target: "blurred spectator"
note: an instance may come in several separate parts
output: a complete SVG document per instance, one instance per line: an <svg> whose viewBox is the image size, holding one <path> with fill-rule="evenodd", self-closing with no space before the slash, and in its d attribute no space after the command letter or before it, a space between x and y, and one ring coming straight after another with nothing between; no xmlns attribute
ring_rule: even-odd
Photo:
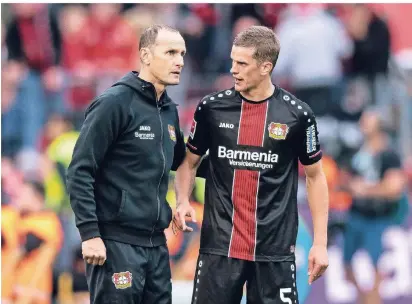
<svg viewBox="0 0 412 304"><path fill-rule="evenodd" d="M14 270L8 279L13 281L13 300L17 303L51 303L52 281L52 269L55 258L60 249L62 241L62 228L57 215L53 212L44 209L44 188L41 183L34 181L26 181L21 189L15 204L20 214L20 219L16 227L20 244L20 253Z"/></svg>
<svg viewBox="0 0 412 304"><path fill-rule="evenodd" d="M372 303L377 304L381 303L379 292L380 283L383 279L382 275L378 270L378 261L383 251L382 236L385 229L396 223L394 219L401 202L405 189L405 177L401 167L401 161L396 152L392 150L388 137L385 133L383 122L377 111L367 111L362 115L360 126L365 138L365 143L353 159L351 169L353 175L348 182L348 189L353 197L353 203L347 221L344 243L344 259L346 266L347 277L356 287L363 303ZM359 248L364 248L369 254L375 269L375 279L372 290L365 291L361 289L350 264L355 253Z"/></svg>
<svg viewBox="0 0 412 304"><path fill-rule="evenodd" d="M40 130L45 122L49 113L65 111L62 94L63 84L63 72L59 65L60 61L61 42L60 31L54 16L50 14L46 4L12 4L14 16L7 28L6 39L8 61L2 70L2 74L7 75L6 86L11 85L6 90L7 101L7 107L2 107L2 123L4 127L2 134L2 140L5 145L3 152L9 154L14 154L16 149L35 149Z"/></svg>
<svg viewBox="0 0 412 304"><path fill-rule="evenodd" d="M1 260L2 264L1 271L1 302L6 303L10 303L12 298L14 283L12 279L19 257L19 237L17 229L19 222L19 214L15 207L8 205L2 205L1 210Z"/></svg>
<svg viewBox="0 0 412 304"><path fill-rule="evenodd" d="M69 6L62 11L62 23L65 30L63 34L64 39L63 61L64 67L68 69L72 88L70 92L70 103L74 110L84 110L90 100L105 87L110 86L114 80L127 71L137 69L139 64L138 55L138 41L131 27L119 13L122 5L108 3L100 4L96 3L90 5L88 14L82 6Z"/></svg>
<svg viewBox="0 0 412 304"><path fill-rule="evenodd" d="M386 74L388 71L388 65L390 50L390 36L387 24L365 4L347 5L346 27L354 40L354 52L352 62L352 72L356 75L360 75L369 77L373 77L380 74Z"/></svg>
<svg viewBox="0 0 412 304"><path fill-rule="evenodd" d="M381 105L387 104L391 99L388 83L388 68L390 52L390 35L388 27L385 21L376 14L372 10L367 4L358 4L354 5L347 5L345 19L346 27L354 41L354 51L351 66L351 73L356 77L370 90L371 94L369 103Z"/></svg>
<svg viewBox="0 0 412 304"><path fill-rule="evenodd" d="M77 246L74 251L70 272L56 273L54 277L54 288L53 292L55 297L59 302L59 304L90 304L90 295L88 291L88 287L85 274L86 274L86 270L81 248L81 246Z"/></svg>
<svg viewBox="0 0 412 304"><path fill-rule="evenodd" d="M307 103L313 110L316 115L325 115L335 111L340 101L341 92L339 90L343 77L342 61L350 56L352 52L352 42L346 34L344 27L335 17L326 12L323 4L291 4L282 17L277 30L281 44L281 49L278 62L274 70L275 78L286 82L298 98Z"/></svg>

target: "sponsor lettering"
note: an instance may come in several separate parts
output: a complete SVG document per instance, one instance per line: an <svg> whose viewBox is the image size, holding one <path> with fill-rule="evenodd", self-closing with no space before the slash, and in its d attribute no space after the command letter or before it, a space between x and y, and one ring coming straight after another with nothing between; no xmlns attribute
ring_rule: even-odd
<svg viewBox="0 0 412 304"><path fill-rule="evenodd" d="M155 138L155 134L153 133L143 133L135 132L135 137L140 139L143 140L153 140Z"/></svg>
<svg viewBox="0 0 412 304"><path fill-rule="evenodd" d="M306 130L306 149L307 153L311 153L317 150L316 140L316 130L315 125L310 125Z"/></svg>
<svg viewBox="0 0 412 304"><path fill-rule="evenodd" d="M272 154L271 151L265 152L255 152L239 150L234 150L228 149L223 146L218 146L218 158L224 158L228 159L231 166L235 166L248 167L260 169L269 169L273 168L273 164L278 162L279 157L278 154Z"/></svg>
<svg viewBox="0 0 412 304"><path fill-rule="evenodd" d="M232 129L234 128L234 124L220 122L219 127L220 128L228 128Z"/></svg>

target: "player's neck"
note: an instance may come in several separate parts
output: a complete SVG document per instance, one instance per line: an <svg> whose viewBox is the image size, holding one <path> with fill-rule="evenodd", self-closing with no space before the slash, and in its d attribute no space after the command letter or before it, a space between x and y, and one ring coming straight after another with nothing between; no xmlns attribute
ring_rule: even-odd
<svg viewBox="0 0 412 304"><path fill-rule="evenodd" d="M275 86L274 86L269 78L268 80L263 82L258 86L252 90L246 92L242 92L242 95L247 99L251 101L255 101L257 102L270 98L273 94L275 90Z"/></svg>
<svg viewBox="0 0 412 304"><path fill-rule="evenodd" d="M140 72L138 77L147 82L148 82L152 83L154 87L156 92L157 100L158 102L160 99L160 98L165 90L165 85L161 84L155 76L145 69L143 67Z"/></svg>

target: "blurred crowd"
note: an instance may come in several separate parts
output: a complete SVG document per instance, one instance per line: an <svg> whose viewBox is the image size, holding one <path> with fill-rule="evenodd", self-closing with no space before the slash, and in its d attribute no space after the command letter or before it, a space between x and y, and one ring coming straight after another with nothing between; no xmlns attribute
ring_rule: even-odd
<svg viewBox="0 0 412 304"><path fill-rule="evenodd" d="M139 35L145 27L155 23L164 23L177 28L185 39L188 52L180 85L168 88L169 95L179 104L182 127L187 136L195 106L202 96L223 89L232 87L230 51L234 35L252 25L265 25L275 29L281 41L281 53L273 74L273 81L291 92L311 106L317 117L321 143L324 148L324 165L330 190L331 215L344 213L351 206L352 196L341 189L350 160L362 145L363 137L358 122L363 112L372 107L381 114L393 148L399 153L410 186L412 186L412 52L411 18L412 5L400 4L351 5L347 4L43 4L2 4L1 133L2 158L1 162L2 234L2 262L6 261L7 269L2 268L2 284L5 277L15 285L2 288L2 299L7 291L22 302L26 296L48 301L52 295L62 303L87 303L86 289L79 237L74 222L65 188L65 172L84 117L84 111L92 99L130 70L139 70ZM304 174L302 170L299 201L305 203ZM202 190L193 198L202 204ZM79 297L75 301L69 294L74 289ZM172 186L168 199L173 205ZM183 256L175 256L171 251L175 262Z"/></svg>

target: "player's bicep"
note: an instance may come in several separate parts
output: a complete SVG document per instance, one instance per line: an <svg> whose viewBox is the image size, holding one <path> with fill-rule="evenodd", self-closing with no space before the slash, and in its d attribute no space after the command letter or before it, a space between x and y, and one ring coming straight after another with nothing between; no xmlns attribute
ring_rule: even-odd
<svg viewBox="0 0 412 304"><path fill-rule="evenodd" d="M311 165L319 161L322 157L322 153L319 140L319 134L315 117L310 110L309 115L307 115L301 123L298 147L298 153L299 159L302 164L306 166Z"/></svg>
<svg viewBox="0 0 412 304"><path fill-rule="evenodd" d="M190 152L197 155L204 155L209 148L209 130L206 117L206 109L199 105L196 110L192 123L189 136L187 143L187 146Z"/></svg>

